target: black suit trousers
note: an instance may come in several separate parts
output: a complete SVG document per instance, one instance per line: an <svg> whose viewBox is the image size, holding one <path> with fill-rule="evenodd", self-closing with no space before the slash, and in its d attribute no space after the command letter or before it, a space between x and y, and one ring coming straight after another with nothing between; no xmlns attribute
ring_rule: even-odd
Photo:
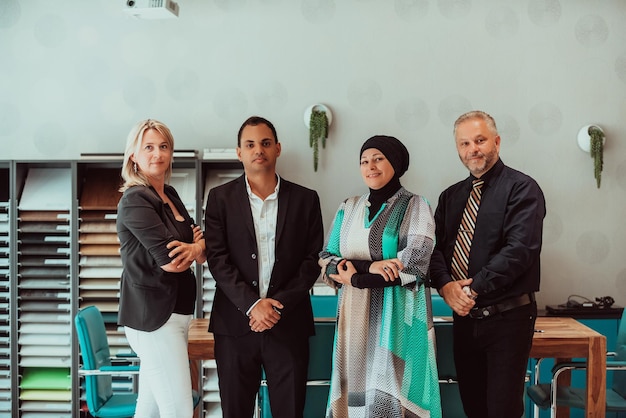
<svg viewBox="0 0 626 418"><path fill-rule="evenodd" d="M453 327L454 343L454 357L460 393L465 413L470 418L518 418L524 415L524 383L533 336L537 309L536 302L500 313L486 319L472 319L468 317L460 317L455 314Z"/></svg>
<svg viewBox="0 0 626 418"><path fill-rule="evenodd" d="M308 336L288 339L278 339L271 330L260 333L251 332L241 336L215 335L215 353L223 418L235 418L252 417L255 406L255 401L259 388L263 369L266 375L271 409L273 418L302 418L304 410L309 352Z"/></svg>

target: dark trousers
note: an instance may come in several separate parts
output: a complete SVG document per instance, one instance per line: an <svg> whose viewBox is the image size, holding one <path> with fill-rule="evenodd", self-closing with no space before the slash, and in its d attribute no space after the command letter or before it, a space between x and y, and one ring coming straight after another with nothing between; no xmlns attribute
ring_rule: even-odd
<svg viewBox="0 0 626 418"><path fill-rule="evenodd" d="M277 339L271 332L257 333L252 332L240 337L234 337L222 335L215 335L215 353L223 418L241 418L252 417L262 375L262 366L266 376L271 409L273 418L302 418L305 401L307 372L309 356L309 346L308 337L286 340Z"/></svg>
<svg viewBox="0 0 626 418"><path fill-rule="evenodd" d="M524 413L524 383L537 313L536 302L497 314L491 317L482 319L454 316L454 356L461 398L466 415L470 418L521 418Z"/></svg>

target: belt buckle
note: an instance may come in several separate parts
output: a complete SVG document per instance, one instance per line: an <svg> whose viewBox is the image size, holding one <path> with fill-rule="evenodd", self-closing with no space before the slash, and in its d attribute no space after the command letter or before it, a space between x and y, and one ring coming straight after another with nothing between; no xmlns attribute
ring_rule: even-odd
<svg viewBox="0 0 626 418"><path fill-rule="evenodd" d="M492 307L488 306L485 307L477 308L470 309L469 316L473 319L482 319L487 318L493 315L496 312L492 312Z"/></svg>

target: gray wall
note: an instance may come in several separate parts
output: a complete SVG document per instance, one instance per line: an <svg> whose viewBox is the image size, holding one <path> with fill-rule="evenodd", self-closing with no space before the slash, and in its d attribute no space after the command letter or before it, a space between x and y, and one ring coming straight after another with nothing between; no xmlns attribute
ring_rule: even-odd
<svg viewBox="0 0 626 418"><path fill-rule="evenodd" d="M402 180L406 187L427 197L434 207L443 188L467 175L456 154L451 133L453 120L463 112L476 108L490 112L498 121L502 139L501 156L506 163L535 177L545 191L548 207L544 236L542 289L539 304L563 302L571 293L591 297L613 295L620 305L626 305L626 144L626 2L619 0L179 0L180 18L167 20L135 20L123 14L124 0L0 0L0 159L75 159L85 152L122 152L130 126L146 116L163 120L173 129L178 149L234 147L236 131L244 118L257 113L275 122L284 149L278 166L283 176L320 191L326 229L341 198L365 191L358 170L358 151L363 140L376 133L393 134L405 142L411 153L412 165ZM334 118L327 147L320 152L320 170L314 173L303 113L314 102L330 105ZM591 157L579 149L575 138L582 125L598 123L607 133L602 187L596 188Z"/></svg>

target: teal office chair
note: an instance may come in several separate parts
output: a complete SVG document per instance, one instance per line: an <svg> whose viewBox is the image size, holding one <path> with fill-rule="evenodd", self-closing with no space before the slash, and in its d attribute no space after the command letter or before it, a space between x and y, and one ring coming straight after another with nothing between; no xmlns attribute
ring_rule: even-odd
<svg viewBox="0 0 626 418"><path fill-rule="evenodd" d="M78 375L85 376L86 401L90 414L97 418L118 418L133 417L136 405L137 393L121 393L113 391L113 376L130 376L139 374L139 365L113 365L107 338L105 324L101 313L96 306L88 306L78 312L75 318L75 324L83 363ZM194 390L193 396L194 408L199 402L199 396ZM136 360L138 357L122 358L115 358L126 362Z"/></svg>
<svg viewBox="0 0 626 418"><path fill-rule="evenodd" d="M315 335L309 339L310 353L307 379L307 385L304 418L317 418L325 416L326 407L329 393L332 368L332 357L338 299L336 295L311 295L311 300L315 321ZM258 415L262 418L272 418L266 381L262 380L258 396L258 404L259 408Z"/></svg>
<svg viewBox="0 0 626 418"><path fill-rule="evenodd" d="M440 393L442 406L442 414L443 418L455 418L465 416L461 402L454 360L453 347L453 323L450 321L442 321L435 319L434 325L436 341L436 353ZM451 308L447 305L441 296L437 294L436 290L431 289L432 312L434 317L452 317L453 313Z"/></svg>
<svg viewBox="0 0 626 418"><path fill-rule="evenodd" d="M78 374L85 377L86 400L89 411L92 416L98 418L119 418L130 417L134 415L137 397L137 393L114 393L112 385L113 381L112 376L125 376L138 374L139 366L132 365L114 366L112 362L106 332L105 324L101 313L96 306L89 306L79 311L75 318L75 323L82 359L82 366Z"/></svg>
<svg viewBox="0 0 626 418"><path fill-rule="evenodd" d="M571 370L586 370L586 361L573 361L571 362L559 363L552 368L552 378L550 383L537 383L527 387L527 394L533 403L542 409L550 409L552 418L556 417L556 406L585 409L586 388L581 388L557 385L558 378L563 372ZM606 392L606 412L626 411L626 310L623 311L617 337L616 351L608 353L606 371L613 371L611 386ZM540 370L536 370L537 377Z"/></svg>

